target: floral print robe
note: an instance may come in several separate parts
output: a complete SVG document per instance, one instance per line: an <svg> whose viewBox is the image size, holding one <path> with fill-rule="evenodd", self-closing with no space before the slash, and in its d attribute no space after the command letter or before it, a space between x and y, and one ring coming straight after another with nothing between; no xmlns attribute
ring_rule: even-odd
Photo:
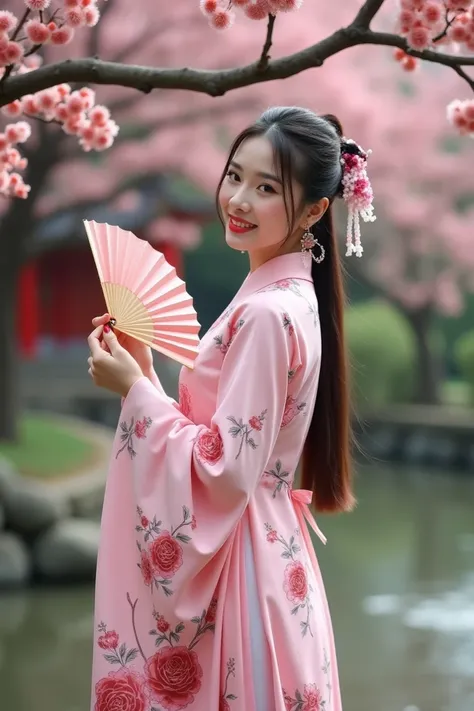
<svg viewBox="0 0 474 711"><path fill-rule="evenodd" d="M181 369L178 404L166 396L159 383L143 378L136 382L123 402L105 494L96 586L92 711L266 711L255 704L255 684L260 672L250 653L252 626L246 581L244 527L249 535L270 672L271 711L341 711L337 666L330 617L320 572L307 527L307 521L325 541L309 511L311 493L293 489L293 481L316 399L321 350L317 303L309 268L297 253L276 257L249 274L228 308L203 338L194 370Z"/></svg>

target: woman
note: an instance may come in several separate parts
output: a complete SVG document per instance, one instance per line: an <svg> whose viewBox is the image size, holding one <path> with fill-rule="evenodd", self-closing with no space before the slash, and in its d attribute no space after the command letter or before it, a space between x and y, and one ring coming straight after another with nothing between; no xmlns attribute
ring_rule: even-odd
<svg viewBox="0 0 474 711"><path fill-rule="evenodd" d="M150 350L131 340L119 342L107 325L109 313L94 320L95 329L90 336L90 372L97 385L111 389L124 397L105 497L97 578L92 710L99 711L328 711L342 709L331 622L321 577L305 521L326 542L308 509L312 494L319 511L347 511L353 507L350 473L350 433L343 325L343 295L340 264L331 220L331 202L340 194L349 206L348 253L362 254L358 218L373 220L371 188L365 171L366 155L354 142L344 140L338 120L298 108L272 108L235 140L217 191L218 208L229 247L248 253L251 271L233 301L202 340L194 371L181 369L178 404L166 396L153 369ZM301 457L303 490L293 489L293 479Z"/></svg>

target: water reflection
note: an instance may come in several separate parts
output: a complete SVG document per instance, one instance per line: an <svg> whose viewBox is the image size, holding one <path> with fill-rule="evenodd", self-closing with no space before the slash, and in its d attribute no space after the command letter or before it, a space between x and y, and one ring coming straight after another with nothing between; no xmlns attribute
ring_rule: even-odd
<svg viewBox="0 0 474 711"><path fill-rule="evenodd" d="M46 591L37 591L33 594L17 594L13 597L0 596L0 680L1 708L10 711L85 711L88 707L91 658L91 643L93 591L88 587L83 589Z"/></svg>
<svg viewBox="0 0 474 711"><path fill-rule="evenodd" d="M345 711L474 711L474 481L405 469L370 467L358 474L359 507L350 517L321 518L320 523L329 540L326 548L316 543L333 614L338 649ZM84 711L88 708L92 620L92 588L47 591L0 597L0 689L3 709L22 711Z"/></svg>
<svg viewBox="0 0 474 711"><path fill-rule="evenodd" d="M358 488L360 505L353 516L327 520L325 526L330 548L319 553L333 610L346 710L353 711L472 711L474 707L474 637L470 621L474 604L474 524L473 507L474 481L406 469L372 468L361 473Z"/></svg>

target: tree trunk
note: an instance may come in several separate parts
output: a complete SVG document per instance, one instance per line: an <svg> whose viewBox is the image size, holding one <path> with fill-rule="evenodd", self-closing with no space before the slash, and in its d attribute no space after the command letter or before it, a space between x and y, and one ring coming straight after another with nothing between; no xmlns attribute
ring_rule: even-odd
<svg viewBox="0 0 474 711"><path fill-rule="evenodd" d="M13 441L18 438L19 394L19 356L17 346L16 319L17 313L17 291L21 267L26 260L35 226L35 206L38 198L51 170L59 160L60 148L65 136L40 123L39 128L39 144L28 153L27 148L23 151L29 162L25 180L32 187L27 200L10 199L10 204L0 223L0 441Z"/></svg>
<svg viewBox="0 0 474 711"><path fill-rule="evenodd" d="M16 294L18 278L18 269L0 271L0 441L16 441L19 435L18 428L19 400L18 388L19 384L18 369L18 360L16 338Z"/></svg>
<svg viewBox="0 0 474 711"><path fill-rule="evenodd" d="M441 379L441 361L439 349L439 344L434 342L433 323L433 312L431 308L426 308L418 311L404 311L405 315L414 332L417 355L415 390L415 402L422 404L439 404L440 396L439 392Z"/></svg>

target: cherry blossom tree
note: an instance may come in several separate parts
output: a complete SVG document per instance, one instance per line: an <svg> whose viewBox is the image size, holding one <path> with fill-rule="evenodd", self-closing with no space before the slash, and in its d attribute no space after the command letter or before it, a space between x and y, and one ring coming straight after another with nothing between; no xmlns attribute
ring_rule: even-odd
<svg viewBox="0 0 474 711"><path fill-rule="evenodd" d="M430 105L437 113L438 134L454 138L473 135L472 102L466 92L474 83L468 72L474 61L470 55L474 33L472 0L460 4L452 0L385 0L347 0L341 8L320 0L248 0L220 1L179 0L152 14L145 0L130 4L120 0L25 0L22 16L6 6L0 14L0 99L7 125L0 136L0 192L5 196L0 243L0 291L4 308L0 309L0 436L13 436L15 391L11 374L15 358L12 335L15 291L19 267L34 248L31 237L35 219L74 202L84 204L109 199L123 190L120 178L155 170L179 172L197 181L205 189L213 188L230 138L256 110L275 103L302 104L341 115L349 134L375 149L370 166L377 188L390 172L394 190L407 173L392 173L390 158L417 167L406 153L387 154L386 146L395 120L387 113L387 95L372 86L389 78L396 84L424 63L438 72L436 86L418 71L417 91L433 93ZM393 242L409 242L410 231L398 225L384 203L376 235L395 235ZM362 275L395 300L397 291L357 262ZM424 94L403 109L405 127L421 108ZM427 150L426 160L434 163L431 141L410 144ZM383 269L383 247L374 240L373 249ZM146 140L133 140L137 129L146 132ZM444 163L460 158L445 154ZM94 152L98 159L92 163L86 159ZM192 121L192 131L182 129Z"/></svg>
<svg viewBox="0 0 474 711"><path fill-rule="evenodd" d="M407 69L420 59L450 67L474 90L474 80L463 67L474 65L474 56L465 55L474 51L474 0L399 0L396 5L388 0L365 0L348 24L341 26L315 44L275 59L271 57L276 22L288 27L303 4L303 0L199 0L202 14L216 31L231 31L238 14L253 21L268 23L261 55L253 63L230 69L213 70L157 68L104 60L95 57L63 60L42 66L37 54L42 47L68 45L76 33L84 33L97 26L101 18L97 0L57 0L59 6L53 7L54 0L24 0L25 9L21 18L9 10L0 11L0 67L3 73L0 80L0 104L9 117L25 116L60 122L65 132L77 136L83 150L105 150L111 146L119 130L106 105L95 105L95 95L88 86L71 90L70 82L127 86L148 93L155 89L179 89L219 96L241 87L293 76L312 67L319 67L330 57L357 45L383 45L398 48L396 57ZM28 188L17 169L27 166L17 147L29 138L30 130L25 120L8 125L0 139L3 167L0 173L0 193L27 198ZM474 99L453 97L447 108L448 119L460 133L474 135ZM389 6L393 7L393 33L373 30L372 24ZM317 9L319 15L325 6L321 0Z"/></svg>
<svg viewBox="0 0 474 711"><path fill-rule="evenodd" d="M28 131L29 139L22 146L21 165L11 163L6 170L10 177L9 192L4 191L5 199L0 199L0 380L0 439L14 439L17 433L18 411L18 361L14 336L18 276L25 261L59 245L56 240L37 241L34 236L39 221L63 209L74 210L85 215L96 205L133 199L135 187L146 176L174 172L194 180L201 169L192 147L195 140L206 143L208 159L216 166L223 150L210 139L209 121L231 111L235 121L240 113L248 109L252 98L240 100L237 106L231 96L218 106L208 97L197 97L195 102L184 92L156 92L150 97L119 87L100 87L105 102L99 105L91 89L63 87L65 97L87 99L97 108L107 104L106 116L111 112L120 123L121 131L106 152L100 144L82 145L85 138L79 134L72 135L64 124L52 116L57 89L47 90L33 99L50 108L51 114L40 111L26 123L24 115L17 124L11 124L12 116L5 116L4 123ZM64 52L100 54L107 57L151 62L176 61L178 54L176 43L178 32L195 51L205 58L206 47L194 29L201 16L198 6L177 9L171 5L161 15L157 24L150 22L150 3L146 0L137 0L138 13L130 14L126 0L110 0L99 24L78 36L67 48L44 46L45 61ZM171 240L185 249L198 238L196 225L179 223L179 231L169 220L158 216L148 227L148 237L153 240ZM206 182L205 172L198 181L204 190L211 189L211 178ZM19 170L23 170L24 179L14 180ZM89 121L87 117L83 107L81 121Z"/></svg>
<svg viewBox="0 0 474 711"><path fill-rule="evenodd" d="M474 191L471 178L474 155L474 143L452 133L440 110L449 97L462 86L462 80L455 76L443 77L438 67L421 66L415 71L396 73L387 62L380 62L365 70L366 89L375 93L386 108L372 112L372 120L360 127L362 140L369 141L373 151L370 157L370 175L375 188L377 211L376 229L365 230L364 259L351 261L349 267L352 275L397 306L412 327L418 354L417 385L417 401L438 402L443 348L434 329L436 315L457 316L463 311L465 293L474 290L474 259L472 245L474 217ZM372 98L366 95L367 102L372 106Z"/></svg>

